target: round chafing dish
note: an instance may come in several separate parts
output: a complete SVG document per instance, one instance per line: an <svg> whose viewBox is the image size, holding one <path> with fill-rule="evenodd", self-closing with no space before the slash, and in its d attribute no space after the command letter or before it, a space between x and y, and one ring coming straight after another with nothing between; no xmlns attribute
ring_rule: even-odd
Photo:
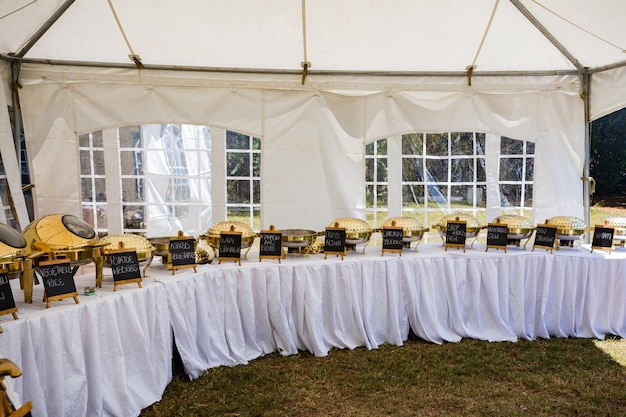
<svg viewBox="0 0 626 417"><path fill-rule="evenodd" d="M557 216L549 218L545 222L546 225L555 226L557 227L556 236L557 241L556 244L558 249L562 246L575 247L579 249L583 239L588 230L588 229L583 219L571 216Z"/></svg>
<svg viewBox="0 0 626 417"><path fill-rule="evenodd" d="M28 245L29 243L32 250L37 251L51 253L59 257L68 258L74 267L92 262L94 257L94 248L102 246L99 241L95 231L90 225L81 219L73 215L61 214L52 214L40 218L32 222L24 229L23 236Z"/></svg>
<svg viewBox="0 0 626 417"><path fill-rule="evenodd" d="M603 226L610 227L614 228L614 242L623 248L625 246L626 238L626 216L608 216L603 221Z"/></svg>
<svg viewBox="0 0 626 417"><path fill-rule="evenodd" d="M102 247L103 258L104 266L110 267L109 254L112 252L120 250L135 250L137 254L137 258L140 265L145 264L142 275L145 277L146 271L153 259L153 247L149 240L139 235L133 234L119 234L117 235L108 235L100 239L100 242L107 245Z"/></svg>
<svg viewBox="0 0 626 417"><path fill-rule="evenodd" d="M161 257L162 264L166 265L169 270L173 267L168 260L170 241L171 237L167 236L165 237L152 237L146 238L152 246L152 255ZM214 257L207 251L205 243L207 240L206 235L200 235L197 241L196 246L194 251L196 264L202 264L211 263ZM184 237L181 231L178 237ZM146 267L143 269L147 269L147 265Z"/></svg>
<svg viewBox="0 0 626 417"><path fill-rule="evenodd" d="M535 229L530 220L523 216L510 214L508 215L502 215L494 219L492 223L500 223L508 226L508 230L507 239L508 243L519 247L522 240L526 239L524 246L524 250Z"/></svg>
<svg viewBox="0 0 626 417"><path fill-rule="evenodd" d="M101 287L102 279L102 267L101 244L94 229L83 220L73 215L65 214L51 214L42 217L30 223L23 231L23 237L33 252L39 252L36 262L44 260L67 259L75 272L81 266L94 262L96 266L96 286Z"/></svg>
<svg viewBox="0 0 626 417"><path fill-rule="evenodd" d="M403 244L405 248L410 248L410 244L413 242L418 242L415 248L416 252L418 246L425 234L430 229L422 226L417 220L407 217L402 216L400 217L396 217L388 218L383 224L383 228L390 227L401 227L403 230Z"/></svg>
<svg viewBox="0 0 626 417"><path fill-rule="evenodd" d="M356 250L356 245L360 244L364 244L363 253L365 252L365 246L369 241L373 232L372 229L366 221L356 218L338 218L331 222L327 227L346 228L346 247L353 250Z"/></svg>
<svg viewBox="0 0 626 417"><path fill-rule="evenodd" d="M301 253L303 250L308 257L310 247L315 241L318 235L316 231L304 229L286 229L281 231L282 236L281 237L282 246L287 248L288 253Z"/></svg>
<svg viewBox="0 0 626 417"><path fill-rule="evenodd" d="M9 279L20 278L21 286L24 291L25 302L32 303L33 276L32 262L29 257L30 253L27 243L23 236L18 231L7 225L0 223L0 268L6 269Z"/></svg>
<svg viewBox="0 0 626 417"><path fill-rule="evenodd" d="M471 244L472 248L481 229L485 228L485 225L481 225L478 220L472 215L461 213L454 213L442 217L439 222L433 225L432 228L438 231L443 242L445 243L445 238L448 221L466 221L466 239L474 239Z"/></svg>
<svg viewBox="0 0 626 417"><path fill-rule="evenodd" d="M200 237L201 239L205 239L213 251L215 256L217 256L219 251L219 247L220 233L233 231L242 233L241 244L241 249L247 249L244 254L244 259L247 259L247 255L252 246L257 235L247 224L235 221L223 221L225 222L220 222L213 225L209 228L206 234Z"/></svg>

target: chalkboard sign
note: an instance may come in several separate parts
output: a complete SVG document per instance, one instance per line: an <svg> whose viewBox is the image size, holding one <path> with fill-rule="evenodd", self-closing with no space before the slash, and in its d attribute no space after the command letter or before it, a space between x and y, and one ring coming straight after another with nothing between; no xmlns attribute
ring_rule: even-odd
<svg viewBox="0 0 626 417"><path fill-rule="evenodd" d="M177 269L184 268L191 268L196 269L196 240L192 237L186 236L170 237L170 249L169 256L172 266L172 275Z"/></svg>
<svg viewBox="0 0 626 417"><path fill-rule="evenodd" d="M346 232L345 228L334 228L328 227L325 231L324 252L325 254L324 259L326 259L327 255L330 254L340 255L342 259L346 254L345 239L346 241Z"/></svg>
<svg viewBox="0 0 626 417"><path fill-rule="evenodd" d="M608 249L610 254L613 246L614 228L597 225L594 229L593 239L592 237L591 253L595 249Z"/></svg>
<svg viewBox="0 0 626 417"><path fill-rule="evenodd" d="M73 297L76 303L78 303L77 293L73 276L73 271L69 261L65 260L53 260L39 262L38 271L42 278L45 293L44 298L47 302L47 309L51 301L60 300L66 298Z"/></svg>
<svg viewBox="0 0 626 417"><path fill-rule="evenodd" d="M547 225L537 225L535 233L535 237L532 252L536 248L542 248L548 250L552 253L557 231L557 227Z"/></svg>
<svg viewBox="0 0 626 417"><path fill-rule="evenodd" d="M466 221L448 221L447 224L445 236L445 251L449 247L463 248L464 253L465 249L466 234L467 226Z"/></svg>
<svg viewBox="0 0 626 417"><path fill-rule="evenodd" d="M282 231L276 230L272 227L268 230L262 230L260 234L259 245L259 262L263 259L278 259L279 263L281 263L282 251Z"/></svg>
<svg viewBox="0 0 626 417"><path fill-rule="evenodd" d="M136 282L141 288L141 273L138 260L137 252L134 250L121 250L119 251L114 251L109 253L109 262L111 266L114 282L114 291L116 291L118 285Z"/></svg>
<svg viewBox="0 0 626 417"><path fill-rule="evenodd" d="M237 232L232 231L230 232L221 232L219 240L219 263L227 260L234 261L241 265L241 254L242 232Z"/></svg>
<svg viewBox="0 0 626 417"><path fill-rule="evenodd" d="M403 236L403 227L386 227L382 229L382 251L381 256L384 256L384 252L395 252L402 255L402 250L404 245Z"/></svg>
<svg viewBox="0 0 626 417"><path fill-rule="evenodd" d="M503 249L506 253L506 248L508 240L508 227L506 224L496 223L489 223L487 227L487 238L486 251L490 248Z"/></svg>
<svg viewBox="0 0 626 417"><path fill-rule="evenodd" d="M17 314L16 314L18 310L16 306L8 276L8 271L5 269L0 269L0 315L11 314L14 319L18 319Z"/></svg>

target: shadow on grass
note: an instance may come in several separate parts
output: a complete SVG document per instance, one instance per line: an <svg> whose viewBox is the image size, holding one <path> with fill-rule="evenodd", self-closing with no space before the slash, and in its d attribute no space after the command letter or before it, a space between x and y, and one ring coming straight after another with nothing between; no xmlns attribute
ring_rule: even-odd
<svg viewBox="0 0 626 417"><path fill-rule="evenodd" d="M161 400L142 412L141 417L164 416L404 416L455 415L473 416L584 415L626 415L626 370L595 345L598 341L587 339L557 339L495 343L473 340L438 345L427 343L411 335L404 346L383 345L376 349L332 350L327 357L317 357L305 352L287 358L273 353L243 366L212 368L193 382L186 376L179 358L174 360L174 378ZM618 340L618 350L626 352L626 341Z"/></svg>

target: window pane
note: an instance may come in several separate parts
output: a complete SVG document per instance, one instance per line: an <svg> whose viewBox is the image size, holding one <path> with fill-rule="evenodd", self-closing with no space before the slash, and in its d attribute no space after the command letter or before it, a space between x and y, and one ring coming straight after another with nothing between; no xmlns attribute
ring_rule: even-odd
<svg viewBox="0 0 626 417"><path fill-rule="evenodd" d="M441 205L446 205L448 201L448 191L447 186L443 185L428 185L427 189L428 195L428 207L437 207Z"/></svg>
<svg viewBox="0 0 626 417"><path fill-rule="evenodd" d="M124 229L145 229L144 216L144 206L134 205L123 205L124 225Z"/></svg>
<svg viewBox="0 0 626 417"><path fill-rule="evenodd" d="M365 178L366 182L370 182L374 181L374 167L375 159L373 158L366 158L365 163Z"/></svg>
<svg viewBox="0 0 626 417"><path fill-rule="evenodd" d="M260 172L261 158L261 154L259 153L254 153L252 154L253 162L253 176L256 177L260 177L261 173Z"/></svg>
<svg viewBox="0 0 626 417"><path fill-rule="evenodd" d="M403 205L402 203L403 208L410 208L419 206L424 204L424 185L403 185L402 190L402 195Z"/></svg>
<svg viewBox="0 0 626 417"><path fill-rule="evenodd" d="M403 157L402 160L403 167L402 168L403 181L408 182L424 182L423 171L423 162L421 158L413 158Z"/></svg>
<svg viewBox="0 0 626 417"><path fill-rule="evenodd" d="M463 158L455 158L451 160L451 182L473 182L473 159Z"/></svg>
<svg viewBox="0 0 626 417"><path fill-rule="evenodd" d="M387 166L387 158L377 158L377 181L380 182L387 182L388 175Z"/></svg>
<svg viewBox="0 0 626 417"><path fill-rule="evenodd" d="M93 194L92 183L91 178L81 178L81 198L83 202L93 202Z"/></svg>
<svg viewBox="0 0 626 417"><path fill-rule="evenodd" d="M380 155L387 155L387 139L381 139L376 142L377 148L377 154Z"/></svg>
<svg viewBox="0 0 626 417"><path fill-rule="evenodd" d="M501 202L501 207L521 206L521 185L505 184L500 184Z"/></svg>
<svg viewBox="0 0 626 417"><path fill-rule="evenodd" d="M95 178L94 183L95 183L96 191L96 201L99 202L106 202L106 189L105 178Z"/></svg>
<svg viewBox="0 0 626 417"><path fill-rule="evenodd" d="M500 181L522 181L522 170L523 158L500 158L500 170L499 177Z"/></svg>
<svg viewBox="0 0 626 417"><path fill-rule="evenodd" d="M261 203L260 198L260 193L261 195L260 188L260 181L258 180L254 180L252 181L253 185L253 204L259 204Z"/></svg>
<svg viewBox="0 0 626 417"><path fill-rule="evenodd" d="M460 186L451 186L450 189L451 194L450 197L450 204L473 204L473 192L474 188L473 185L462 185Z"/></svg>
<svg viewBox="0 0 626 417"><path fill-rule="evenodd" d="M90 138L88 134L83 134L85 135L80 135L78 136L79 142L79 147L83 147L86 148L86 147L90 147Z"/></svg>
<svg viewBox="0 0 626 417"><path fill-rule="evenodd" d="M465 132L461 133L455 133L451 133L451 155L474 155L474 150L473 133L469 133Z"/></svg>
<svg viewBox="0 0 626 417"><path fill-rule="evenodd" d="M485 134L483 133L476 133L476 155L484 155L485 153Z"/></svg>
<svg viewBox="0 0 626 417"><path fill-rule="evenodd" d="M122 201L127 202L143 202L144 179L138 178L122 178Z"/></svg>
<svg viewBox="0 0 626 417"><path fill-rule="evenodd" d="M374 207L375 192L374 191L374 185L368 184L370 185L366 185L366 207L370 208Z"/></svg>
<svg viewBox="0 0 626 417"><path fill-rule="evenodd" d="M91 169L91 154L89 150L81 150L80 153L80 163L81 175L88 175L92 174Z"/></svg>
<svg viewBox="0 0 626 417"><path fill-rule="evenodd" d="M388 191L388 189L386 185L378 185L377 188L377 206L380 207L387 207Z"/></svg>
<svg viewBox="0 0 626 417"><path fill-rule="evenodd" d="M426 159L426 182L448 182L448 160L446 159L438 160L440 159Z"/></svg>
<svg viewBox="0 0 626 417"><path fill-rule="evenodd" d="M484 158L477 158L477 164L476 181L479 182L484 182L486 181L485 160Z"/></svg>
<svg viewBox="0 0 626 417"><path fill-rule="evenodd" d="M501 137L501 148L500 152L504 155L519 155L523 154L523 141L519 140L512 139L505 137Z"/></svg>
<svg viewBox="0 0 626 417"><path fill-rule="evenodd" d="M531 184L527 184L529 185L525 185L525 193L524 206L527 207L532 207L533 199L533 185Z"/></svg>
<svg viewBox="0 0 626 417"><path fill-rule="evenodd" d="M426 134L426 154L436 156L448 156L448 134Z"/></svg>
<svg viewBox="0 0 626 417"><path fill-rule="evenodd" d="M227 203L244 204L250 204L250 181L246 180L227 180Z"/></svg>
<svg viewBox="0 0 626 417"><path fill-rule="evenodd" d="M102 150L95 150L93 151L94 167L94 174L97 175L105 175L104 153Z"/></svg>
<svg viewBox="0 0 626 417"><path fill-rule="evenodd" d="M528 181L533 181L534 173L534 158L527 158L526 161L526 175L525 180Z"/></svg>
<svg viewBox="0 0 626 417"><path fill-rule="evenodd" d="M103 142L102 131L96 131L92 133L92 146L95 148L102 148L103 146Z"/></svg>
<svg viewBox="0 0 626 417"><path fill-rule="evenodd" d="M368 144L365 147L365 154L368 155L374 155L374 144L373 142Z"/></svg>
<svg viewBox="0 0 626 417"><path fill-rule="evenodd" d="M252 149L255 150L261 150L261 142L259 138L253 138L253 144Z"/></svg>
<svg viewBox="0 0 626 417"><path fill-rule="evenodd" d="M526 153L529 154L534 154L535 152L535 143L533 142L527 141L526 144Z"/></svg>
<svg viewBox="0 0 626 417"><path fill-rule="evenodd" d="M226 149L237 149L246 150L250 149L250 138L249 136L230 131L226 131Z"/></svg>
<svg viewBox="0 0 626 417"><path fill-rule="evenodd" d="M402 151L403 155L422 155L423 151L423 135L414 133L413 134L403 135L402 138Z"/></svg>
<svg viewBox="0 0 626 417"><path fill-rule="evenodd" d="M250 159L250 155L247 153L240 153L228 152L227 155L227 176L232 176L239 177L241 176L246 177L250 177L250 167L249 163Z"/></svg>

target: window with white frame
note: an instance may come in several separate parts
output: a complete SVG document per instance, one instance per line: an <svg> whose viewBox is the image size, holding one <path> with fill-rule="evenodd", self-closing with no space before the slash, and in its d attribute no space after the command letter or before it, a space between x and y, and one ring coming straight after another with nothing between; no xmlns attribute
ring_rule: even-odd
<svg viewBox="0 0 626 417"><path fill-rule="evenodd" d="M366 221L375 228L381 227L387 217L388 211L388 172L387 168L388 164L387 153L387 139L381 139L365 145L365 174L366 196L366 210L367 216Z"/></svg>
<svg viewBox="0 0 626 417"><path fill-rule="evenodd" d="M400 215L414 218L427 227L437 222L443 216L459 211L475 216L483 224L487 224L487 192L499 195L502 214L513 212L528 216L532 207L532 198L534 143L472 132L450 132L441 134L415 133L381 139L366 146L366 171L365 176L367 220L372 227L380 227L388 212L390 217ZM487 177L489 162L493 166L489 172L497 179L494 189L488 190ZM497 158L492 160L486 157L487 148L496 153ZM388 177L397 178L402 187L395 186Z"/></svg>
<svg viewBox="0 0 626 417"><path fill-rule="evenodd" d="M108 227L107 220L107 206L106 179L102 131L98 131L79 136L80 169L81 191L83 218L92 226L99 236L105 235Z"/></svg>
<svg viewBox="0 0 626 417"><path fill-rule="evenodd" d="M233 221L239 221L249 225L255 230L260 230L260 220L261 200L260 183L261 145L260 139L250 136L226 130L226 199L227 219Z"/></svg>

